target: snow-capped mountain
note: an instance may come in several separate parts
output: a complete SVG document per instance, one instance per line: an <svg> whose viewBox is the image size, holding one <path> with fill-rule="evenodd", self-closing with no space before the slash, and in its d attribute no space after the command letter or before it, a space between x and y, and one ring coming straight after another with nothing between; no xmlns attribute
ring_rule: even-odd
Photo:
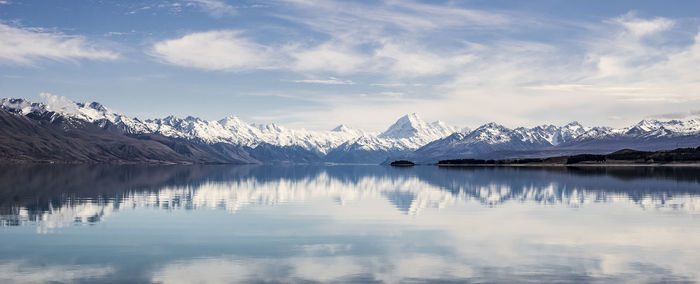
<svg viewBox="0 0 700 284"><path fill-rule="evenodd" d="M126 134L141 134L150 133L208 144L222 143L252 147L265 143L280 146L300 146L308 150L322 154L352 138L367 135L363 131L355 130L345 126L329 131L317 131L288 129L274 124L264 125L257 125L249 124L234 116L230 116L218 121L208 121L189 116L183 119L172 116L160 119L155 119L142 121L136 118L130 118L124 115L116 113L96 102L87 104L79 103L68 104L58 108L42 103L34 103L21 99L1 99L2 108L13 113L33 117L52 115L48 119L53 122L59 119L86 121L104 128L115 128Z"/></svg>
<svg viewBox="0 0 700 284"><path fill-rule="evenodd" d="M603 127L603 128L592 129L584 133L576 139L580 141L594 139L605 139L625 137L650 138L669 137L676 137L696 134L700 133L700 118L694 117L683 120L671 120L667 121L651 120L643 120L636 124L629 127L616 129Z"/></svg>
<svg viewBox="0 0 700 284"><path fill-rule="evenodd" d="M445 138L436 140L418 149L411 155L413 158L421 161L453 156L466 157L471 157L498 151L527 150L542 148L553 145L554 141L558 142L560 138L559 133L560 128L553 126L540 126L533 128L524 128L510 129L496 123L488 123L470 132L457 132Z"/></svg>
<svg viewBox="0 0 700 284"><path fill-rule="evenodd" d="M337 128L331 131L313 131L302 129L289 129L275 124L263 125L248 124L235 116L230 116L218 121L206 121L198 118L190 117L183 119L172 117L161 119L147 120L148 125L152 132L171 137L178 137L209 144L216 143L223 143L255 147L263 143L279 146L299 146L307 150L324 155L331 149L350 139L364 135L363 131L352 129L345 126Z"/></svg>
<svg viewBox="0 0 700 284"><path fill-rule="evenodd" d="M644 120L632 126L618 129L607 127L585 127L574 121L564 126L544 125L531 128L520 127L515 129L510 129L495 123L488 123L468 133L458 132L444 138L436 140L407 155L392 158L397 159L410 159L422 163L434 163L441 159L472 158L500 159L507 158L540 157L588 153L607 153L626 148L641 150L654 150L671 149L679 147L697 147L700 143L700 118L692 118L685 120L672 120L668 121Z"/></svg>
<svg viewBox="0 0 700 284"><path fill-rule="evenodd" d="M304 157L304 162L312 161L310 155L316 155L318 161L322 161L328 157L331 162L342 162L379 163L390 155L414 150L433 140L449 135L457 129L439 121L428 123L422 120L415 114L407 115L401 118L383 133L379 134L371 133L341 125L329 131L317 131L302 129L290 129L274 124L263 125L249 124L235 116L230 116L217 121L208 121L193 117L180 118L173 116L158 119L140 120L117 113L96 102L84 104L66 101L56 104L33 103L22 99L1 99L2 108L13 113L48 122L66 129L75 128L83 128L87 124L113 132L129 135L154 134L199 144L212 145L224 144L250 148L249 152L261 158L278 160L287 157Z"/></svg>
<svg viewBox="0 0 700 284"><path fill-rule="evenodd" d="M522 127L511 129L495 123L485 124L473 130L456 128L439 121L430 123L423 120L415 113L401 117L382 133L371 133L341 125L329 131L318 131L302 129L291 129L274 124L260 125L248 123L233 115L219 120L209 121L194 117L179 118L172 116L156 119L142 120L117 113L98 103L79 103L68 101L46 103L36 103L21 99L0 99L1 109L19 116L23 116L63 130L78 129L101 129L114 134L137 137L159 141L179 154L192 156L195 151L200 161L235 161L308 163L321 162L348 163L378 163L398 158L412 159L421 162L435 162L439 159L470 158L504 158L545 156L584 153L606 153L625 148L641 150L657 150L681 147L696 147L700 142L700 118L667 121L645 120L626 128L595 127L584 127L576 121L563 126L543 125L530 128ZM213 157L204 157L207 152Z"/></svg>
<svg viewBox="0 0 700 284"><path fill-rule="evenodd" d="M389 157L409 153L430 142L447 136L457 131L458 128L450 126L441 121L437 121L430 123L424 121L417 114L413 113L400 118L385 131L378 135L363 135L359 137L353 138L340 145L327 154L326 160L330 162L338 162L345 163L349 162L358 163L380 163Z"/></svg>
<svg viewBox="0 0 700 284"><path fill-rule="evenodd" d="M557 145L568 142L576 138L590 130L591 128L584 127L578 122L575 121L561 127L553 125L543 125L535 127L530 129L522 128L517 129L521 129L524 135L533 135L540 138L544 139L552 145L556 146Z"/></svg>
<svg viewBox="0 0 700 284"><path fill-rule="evenodd" d="M384 132L379 135L378 138L399 139L416 139L432 141L451 134L457 131L457 128L446 125L443 121L437 121L430 123L428 123L421 119L416 113L411 113L413 114L406 115L400 118Z"/></svg>
<svg viewBox="0 0 700 284"><path fill-rule="evenodd" d="M146 124L136 118L131 118L114 112L97 102L93 102L88 104L71 102L58 105L31 102L23 99L3 98L0 103L3 109L12 113L24 115L31 118L48 120L53 123L61 123L68 127L85 122L88 122L105 128L110 127L120 130L122 132L131 134L138 133L146 133L150 131Z"/></svg>

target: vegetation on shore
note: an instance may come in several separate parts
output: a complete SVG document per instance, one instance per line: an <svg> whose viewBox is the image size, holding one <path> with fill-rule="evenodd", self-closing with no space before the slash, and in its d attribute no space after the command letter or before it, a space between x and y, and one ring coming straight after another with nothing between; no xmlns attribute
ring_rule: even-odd
<svg viewBox="0 0 700 284"><path fill-rule="evenodd" d="M477 165L588 165L594 165L599 164L603 165L626 164L679 164L700 163L700 147L695 148L680 148L672 150L666 150L650 152L625 149L604 155L586 154L567 156L561 156L545 158L510 159L502 160L460 159L440 160L437 165L442 166Z"/></svg>
<svg viewBox="0 0 700 284"><path fill-rule="evenodd" d="M414 166L415 164L414 162L406 160L398 160L393 162L389 165L394 166Z"/></svg>

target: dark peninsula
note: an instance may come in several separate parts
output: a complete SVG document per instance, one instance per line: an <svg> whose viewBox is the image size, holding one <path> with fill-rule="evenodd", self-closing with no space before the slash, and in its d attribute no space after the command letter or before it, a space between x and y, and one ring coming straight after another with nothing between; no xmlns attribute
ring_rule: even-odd
<svg viewBox="0 0 700 284"><path fill-rule="evenodd" d="M584 154L568 156L561 156L545 158L535 158L496 160L470 159L456 159L442 160L438 162L437 166L588 166L613 166L636 165L659 166L688 165L695 165L700 166L700 147L695 148L680 148L672 150L652 151L654 152L625 149L608 154L603 155L589 154Z"/></svg>

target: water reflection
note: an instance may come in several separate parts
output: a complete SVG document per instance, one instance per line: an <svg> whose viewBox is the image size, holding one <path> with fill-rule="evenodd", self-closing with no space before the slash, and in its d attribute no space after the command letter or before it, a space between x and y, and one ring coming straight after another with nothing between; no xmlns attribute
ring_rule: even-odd
<svg viewBox="0 0 700 284"><path fill-rule="evenodd" d="M421 167L409 169L363 166L306 167L194 166L147 167L143 166L38 166L5 168L0 175L0 207L2 226L13 226L37 223L40 233L76 223L94 223L125 208L157 208L168 210L215 208L233 213L248 204L269 205L326 197L333 199L340 205L366 198L386 197L402 214L415 215L427 208L442 208L457 203L475 200L486 206L493 206L508 202L532 202L540 204L561 204L575 207L594 202L632 203L644 209L659 209L695 212L700 209L699 170L694 168L647 168L643 167L621 168L449 168Z"/></svg>
<svg viewBox="0 0 700 284"><path fill-rule="evenodd" d="M458 168L417 167L402 169L375 166L283 167L242 166L179 166L157 167L131 166L45 166L2 167L0 178L0 282L49 282L54 278L64 282L152 282L175 283L208 282L328 282L426 282L438 280L481 282L575 282L608 281L655 282L700 280L695 264L700 262L700 170L693 168Z"/></svg>

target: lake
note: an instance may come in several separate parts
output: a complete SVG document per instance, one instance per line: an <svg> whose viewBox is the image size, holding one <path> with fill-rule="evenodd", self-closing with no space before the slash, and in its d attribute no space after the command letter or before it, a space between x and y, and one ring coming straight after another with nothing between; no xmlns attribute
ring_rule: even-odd
<svg viewBox="0 0 700 284"><path fill-rule="evenodd" d="M378 166L181 166L12 165L0 167L0 283L50 282L105 283L354 282L671 282L700 282L700 169L687 167L533 168L440 168L432 166L397 168Z"/></svg>

